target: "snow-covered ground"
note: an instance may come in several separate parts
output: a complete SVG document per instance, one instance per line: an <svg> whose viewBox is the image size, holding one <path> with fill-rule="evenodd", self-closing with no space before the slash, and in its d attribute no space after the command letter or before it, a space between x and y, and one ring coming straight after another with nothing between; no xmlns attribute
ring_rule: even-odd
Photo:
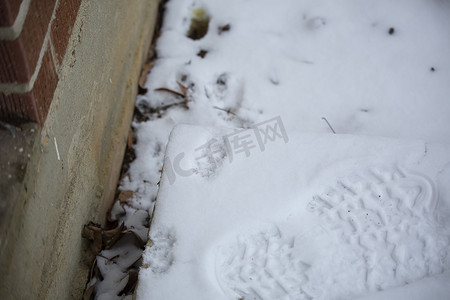
<svg viewBox="0 0 450 300"><path fill-rule="evenodd" d="M450 148L423 143L347 135L288 134L288 143L274 121L240 132L227 132L201 127L181 125L171 133L163 174L175 173L175 177L163 176L150 232L151 243L144 254L144 266L140 273L138 299L354 299L360 296L401 286L448 271L443 282L421 290L423 299L447 299L450 291ZM263 152L254 135L256 129L266 131L268 135L262 138ZM402 299L383 295L375 299ZM185 154L179 164L175 159L180 153Z"/></svg>
<svg viewBox="0 0 450 300"><path fill-rule="evenodd" d="M138 299L195 299L275 299L352 299L372 293L379 299L417 298L448 294L444 283L449 281L450 235L444 224L450 216L445 206L450 200L447 186L450 182L448 147L450 143L450 1L446 0L328 0L249 0L211 1L169 0L163 26L157 45L158 59L147 80L147 94L138 97L136 106L142 115L133 122L137 135L136 158L120 188L135 192L128 206L116 204L113 214L144 231L143 212L153 212L165 155L165 165L150 235L151 240L144 254L144 267L140 272ZM208 33L195 41L187 36L193 12L199 14L199 8L209 17ZM109 272L116 282L97 287L99 297L107 298L124 287L119 273ZM234 146L246 144L245 139L229 139L237 132L223 128L246 128L255 148L236 153ZM173 134L166 154L170 131L178 124L193 124L201 127L179 127ZM99 257L97 262L106 272L112 268L109 260ZM128 214L119 217L124 208ZM255 131L256 124L264 129Z"/></svg>

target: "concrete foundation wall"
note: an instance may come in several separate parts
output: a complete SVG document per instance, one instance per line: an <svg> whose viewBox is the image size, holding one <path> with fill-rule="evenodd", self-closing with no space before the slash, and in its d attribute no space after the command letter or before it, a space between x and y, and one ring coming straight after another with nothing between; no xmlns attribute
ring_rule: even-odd
<svg viewBox="0 0 450 300"><path fill-rule="evenodd" d="M97 1L83 0L61 66L60 79L47 118L41 130L36 129L32 154L28 162L23 182L16 183L11 204L2 226L0 266L2 271L0 290L0 299L80 299L87 279L91 260L87 253L88 244L81 237L82 226L92 220L102 224L113 200L133 111L141 65L146 56L157 17L159 0L105 0Z"/></svg>

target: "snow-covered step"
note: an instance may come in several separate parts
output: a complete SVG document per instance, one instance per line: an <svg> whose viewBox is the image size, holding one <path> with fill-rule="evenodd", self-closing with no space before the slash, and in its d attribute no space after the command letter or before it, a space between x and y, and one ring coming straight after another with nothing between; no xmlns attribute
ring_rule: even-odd
<svg viewBox="0 0 450 300"><path fill-rule="evenodd" d="M353 299L363 297L370 299L399 299L420 289L422 298L435 299L448 291L447 282L450 265L450 150L448 146L433 145L423 142L348 135L300 134L286 131L279 116L243 130L238 130L181 125L172 130L167 148L162 178L150 231L150 242L144 253L144 265L140 272L137 299Z"/></svg>

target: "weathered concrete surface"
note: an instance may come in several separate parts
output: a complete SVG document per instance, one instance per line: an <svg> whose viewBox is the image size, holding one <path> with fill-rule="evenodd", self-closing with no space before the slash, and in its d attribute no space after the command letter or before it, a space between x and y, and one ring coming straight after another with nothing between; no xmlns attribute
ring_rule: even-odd
<svg viewBox="0 0 450 300"><path fill-rule="evenodd" d="M7 234L14 215L11 211L16 208L15 201L10 201L16 199L24 188L23 184L29 159L30 159L34 142L39 133L39 126L34 123L23 124L17 127L13 125L0 122L0 238L0 253L3 253L3 249L7 246L6 242L3 238Z"/></svg>
<svg viewBox="0 0 450 300"><path fill-rule="evenodd" d="M134 0L130 1L112 0L83 0L62 67L62 78L57 88L47 120L42 129L36 131L31 155L22 182L16 182L14 186L19 188L9 195L7 215L1 223L0 258L1 279L0 284L0 299L80 299L88 275L90 260L86 258L87 243L81 239L81 231L84 224L91 220L103 223L105 214L113 199L133 111L140 69L149 46L158 9L159 0ZM5 192L0 197L7 197Z"/></svg>

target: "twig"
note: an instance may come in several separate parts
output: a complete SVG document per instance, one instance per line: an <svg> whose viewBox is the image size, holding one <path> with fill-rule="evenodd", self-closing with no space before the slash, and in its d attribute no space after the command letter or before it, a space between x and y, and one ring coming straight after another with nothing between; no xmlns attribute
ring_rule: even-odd
<svg viewBox="0 0 450 300"><path fill-rule="evenodd" d="M185 99L184 102L183 102L186 109L189 109L188 103L190 99L189 99L187 94L188 92L188 88L184 86L184 85L177 81L177 83L181 91L181 93L167 88L158 88L154 90L157 91L163 91L171 93L184 99Z"/></svg>
<svg viewBox="0 0 450 300"><path fill-rule="evenodd" d="M95 257L94 261L91 267L89 279L89 282L93 281L92 280L93 275L94 271L94 269L96 266L97 261L97 257Z"/></svg>
<svg viewBox="0 0 450 300"><path fill-rule="evenodd" d="M157 91L163 91L168 92L181 97L184 98L185 98L185 95L176 91L166 88L158 88L154 90Z"/></svg>
<svg viewBox="0 0 450 300"><path fill-rule="evenodd" d="M333 128L326 118L324 117L321 118L327 123L327 124L333 133L334 134L336 134L335 130Z"/></svg>
<svg viewBox="0 0 450 300"><path fill-rule="evenodd" d="M224 111L224 112L235 115L236 117L236 114L235 113L230 110L232 109L226 109L215 106L213 106L213 108Z"/></svg>

